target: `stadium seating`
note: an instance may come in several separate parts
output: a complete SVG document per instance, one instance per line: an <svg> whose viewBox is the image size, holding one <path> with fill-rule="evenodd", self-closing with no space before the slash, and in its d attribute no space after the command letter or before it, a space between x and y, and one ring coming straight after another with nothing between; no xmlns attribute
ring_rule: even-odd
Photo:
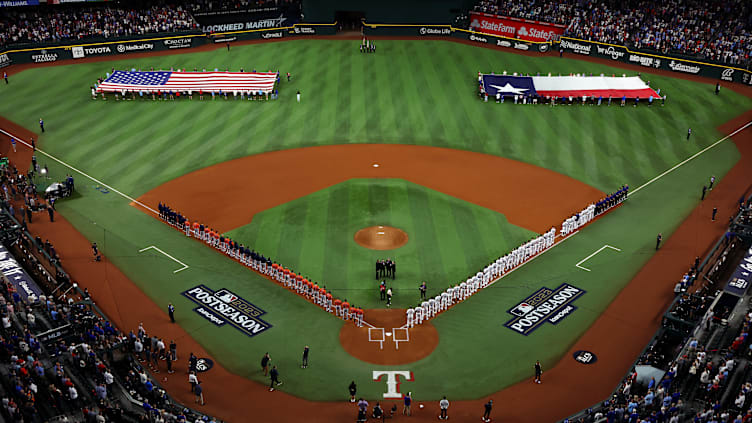
<svg viewBox="0 0 752 423"><path fill-rule="evenodd" d="M677 297L665 315L660 330L636 362L634 367L614 392L612 397L572 417L564 422L609 423L640 421L657 422L710 422L739 423L752 421L752 345L748 336L752 323L752 300L748 294L740 298L724 292L723 287L752 242L752 209L749 198L726 233L702 265L698 259L678 281Z"/></svg>
<svg viewBox="0 0 752 423"><path fill-rule="evenodd" d="M21 178L12 163L0 167L0 179L14 186L10 201L0 200L0 236L4 245L41 288L42 295L25 300L6 277L0 273L0 402L0 420L11 422L55 422L59 421L104 422L164 421L173 422L215 421L173 402L145 370L146 364L135 359L133 348L136 338L149 339L144 329L126 335L110 323L92 302L87 290L80 291L61 267L53 245L25 232L25 221L18 222L10 210L21 211L21 206L29 207L31 195L25 199L22 193L34 188L27 178ZM167 368L158 362L155 367Z"/></svg>
<svg viewBox="0 0 752 423"><path fill-rule="evenodd" d="M512 0L482 0L474 6L475 11L557 24L568 25L565 35L586 40L625 45L631 48L654 50L660 52L691 56L732 65L749 66L752 49L752 34L750 30L752 5L748 2L725 0L698 1L694 0L676 0L665 2L658 2L641 0L580 2L571 0L559 1L537 0L532 1Z"/></svg>

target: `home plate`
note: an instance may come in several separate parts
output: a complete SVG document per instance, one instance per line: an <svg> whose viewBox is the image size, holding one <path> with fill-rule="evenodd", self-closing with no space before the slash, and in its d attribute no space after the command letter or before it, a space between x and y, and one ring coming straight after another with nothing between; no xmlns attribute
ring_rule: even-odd
<svg viewBox="0 0 752 423"><path fill-rule="evenodd" d="M390 332L386 332L385 335L388 336L392 336L392 333Z"/></svg>
<svg viewBox="0 0 752 423"><path fill-rule="evenodd" d="M375 168L378 168L379 166L379 164L378 163L374 163L372 166Z"/></svg>

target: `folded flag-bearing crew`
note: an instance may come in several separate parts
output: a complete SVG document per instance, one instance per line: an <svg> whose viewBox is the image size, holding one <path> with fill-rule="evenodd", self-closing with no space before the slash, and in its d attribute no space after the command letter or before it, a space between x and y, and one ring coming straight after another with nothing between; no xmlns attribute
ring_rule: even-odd
<svg viewBox="0 0 752 423"><path fill-rule="evenodd" d="M360 52L363 53L371 53L375 52L376 48L374 43L366 38L367 37L364 37L360 46Z"/></svg>
<svg viewBox="0 0 752 423"><path fill-rule="evenodd" d="M158 206L159 218L182 232L187 236L199 239L230 257L279 283L327 311L345 320L351 320L356 326L363 326L364 310L353 304L348 303L346 299L342 300L336 298L325 287L274 262L269 258L241 244L205 225L196 221L191 221L179 212L160 202Z"/></svg>

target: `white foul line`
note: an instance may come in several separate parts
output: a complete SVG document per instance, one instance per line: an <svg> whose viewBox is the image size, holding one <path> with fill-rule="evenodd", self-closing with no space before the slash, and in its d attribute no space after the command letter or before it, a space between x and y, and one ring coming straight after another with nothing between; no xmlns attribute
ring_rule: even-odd
<svg viewBox="0 0 752 423"><path fill-rule="evenodd" d="M155 214L159 213L152 208L140 202L133 198L110 186L74 167L51 155L37 148L36 151L81 175L82 175L114 192L134 203L150 211ZM33 148L30 144L18 137L11 134L4 130L0 129L1 132L8 136L13 138L30 148Z"/></svg>
<svg viewBox="0 0 752 423"><path fill-rule="evenodd" d="M681 162L657 176L652 179L641 186L633 190L629 191L627 195L629 196L634 194L666 175L670 173L683 165L697 157L715 146L728 139L752 125L752 120L741 127L712 144L703 149Z"/></svg>
<svg viewBox="0 0 752 423"><path fill-rule="evenodd" d="M576 264L576 267L589 272L592 270L582 266L580 265L599 253L606 248L608 248L621 252L621 249L609 245L605 245L600 248L582 260Z"/></svg>
<svg viewBox="0 0 752 423"><path fill-rule="evenodd" d="M139 253L149 250L149 249L153 249L161 253L176 262L183 266L183 267L177 270L173 271L173 273L177 273L181 271L189 268L189 266L179 260L178 260L155 246L152 245L145 248L139 250Z"/></svg>

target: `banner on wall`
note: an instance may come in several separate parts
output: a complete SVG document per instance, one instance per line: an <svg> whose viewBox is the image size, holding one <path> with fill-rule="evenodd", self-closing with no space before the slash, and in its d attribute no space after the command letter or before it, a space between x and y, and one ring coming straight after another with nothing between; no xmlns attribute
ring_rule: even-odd
<svg viewBox="0 0 752 423"><path fill-rule="evenodd" d="M739 296L744 296L748 289L751 281L752 283L752 248L750 248L734 272L729 279L725 288L725 291Z"/></svg>
<svg viewBox="0 0 752 423"><path fill-rule="evenodd" d="M42 290L28 273L23 269L10 252L4 245L0 244L0 270L12 285L21 298L30 302L35 302L42 294Z"/></svg>
<svg viewBox="0 0 752 423"><path fill-rule="evenodd" d="M749 71L705 63L686 59L661 56L654 54L638 52L630 52L625 46L612 45L592 42L566 37L560 40L560 48L566 53L596 57L657 69L666 70L682 74L697 75L732 82L736 82L752 86L752 78Z"/></svg>
<svg viewBox="0 0 752 423"><path fill-rule="evenodd" d="M556 41L564 34L565 27L536 21L523 20L500 16L474 12L470 12L470 30L503 37L516 38L525 41L541 42Z"/></svg>
<svg viewBox="0 0 752 423"><path fill-rule="evenodd" d="M39 0L0 0L0 7L13 7L22 6L39 5Z"/></svg>

